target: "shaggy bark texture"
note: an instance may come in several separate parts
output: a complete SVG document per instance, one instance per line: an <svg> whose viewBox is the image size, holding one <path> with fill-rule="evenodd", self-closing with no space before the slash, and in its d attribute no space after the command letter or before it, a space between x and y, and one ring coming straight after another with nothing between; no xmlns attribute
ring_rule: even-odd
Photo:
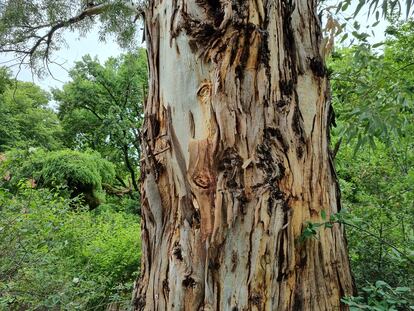
<svg viewBox="0 0 414 311"><path fill-rule="evenodd" d="M329 149L329 128L332 116L329 100L329 88L324 62L321 56L321 32L314 0L151 0L145 14L150 74L150 89L145 111L142 146L144 156L142 168L142 271L134 292L134 307L138 310L344 310L339 300L342 296L352 294L353 287L343 229L338 225L320 232L318 238L298 243L306 221L320 222L323 209L328 216L339 211L339 191Z"/></svg>

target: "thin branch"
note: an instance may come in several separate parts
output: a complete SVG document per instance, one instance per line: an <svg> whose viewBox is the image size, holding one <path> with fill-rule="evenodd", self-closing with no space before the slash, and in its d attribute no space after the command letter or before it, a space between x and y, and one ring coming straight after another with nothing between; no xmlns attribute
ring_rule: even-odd
<svg viewBox="0 0 414 311"><path fill-rule="evenodd" d="M379 237L373 233L365 229L359 227L355 225L345 221L342 221L342 223L346 225L362 232L376 239L382 243L386 245L394 250L406 259L411 263L414 264L414 260L413 260L405 253L397 248L392 244L388 242L380 237Z"/></svg>
<svg viewBox="0 0 414 311"><path fill-rule="evenodd" d="M30 55L32 56L43 42L46 43L46 50L44 58L48 58L49 53L50 51L50 47L54 33L62 28L64 28L77 23L83 20L88 17L92 17L100 14L104 12L111 5L107 4L102 4L94 6L85 8L81 13L76 16L66 20L61 21L52 26L52 28L43 36L39 38L29 52Z"/></svg>

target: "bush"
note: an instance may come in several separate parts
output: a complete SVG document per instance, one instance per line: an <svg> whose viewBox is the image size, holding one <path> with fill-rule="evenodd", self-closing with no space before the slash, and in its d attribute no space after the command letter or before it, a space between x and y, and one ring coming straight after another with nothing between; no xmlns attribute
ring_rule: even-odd
<svg viewBox="0 0 414 311"><path fill-rule="evenodd" d="M137 216L123 212L115 212L108 209L90 212L81 207L76 200L64 198L47 190L21 189L16 196L0 188L0 252L2 260L0 262L0 310L84 310L90 308L103 311L108 303L115 302L129 304L133 281L139 268L140 253L139 226ZM78 206L77 210L72 209L74 205Z"/></svg>
<svg viewBox="0 0 414 311"><path fill-rule="evenodd" d="M397 311L414 310L414 304L412 292L409 287L400 287L394 288L382 281L377 281L375 285L371 284L362 288L363 296L355 297L349 297L342 300L349 306L351 311L363 310L382 311Z"/></svg>
<svg viewBox="0 0 414 311"><path fill-rule="evenodd" d="M1 165L1 171L3 171L3 175L8 175L8 182L4 184L10 189L15 189L22 180L32 180L32 186L65 189L70 192L72 198L82 194L86 202L91 208L95 208L105 200L105 194L102 188L102 183L109 183L114 179L115 173L115 169L113 164L103 159L99 153L93 151L81 152L68 149L50 152L39 149L34 149L27 151L21 151L13 150L5 154L5 160Z"/></svg>

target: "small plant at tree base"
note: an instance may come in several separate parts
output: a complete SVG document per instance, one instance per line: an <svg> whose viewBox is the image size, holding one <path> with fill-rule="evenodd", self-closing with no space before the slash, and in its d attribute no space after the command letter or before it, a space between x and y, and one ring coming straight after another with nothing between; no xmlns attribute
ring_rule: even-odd
<svg viewBox="0 0 414 311"><path fill-rule="evenodd" d="M407 287L399 287L393 288L384 281L378 281L374 284L368 284L368 286L362 288L363 293L362 296L352 297L347 297L341 300L349 306L351 311L361 310L384 311L397 311L414 310L414 299L412 291Z"/></svg>

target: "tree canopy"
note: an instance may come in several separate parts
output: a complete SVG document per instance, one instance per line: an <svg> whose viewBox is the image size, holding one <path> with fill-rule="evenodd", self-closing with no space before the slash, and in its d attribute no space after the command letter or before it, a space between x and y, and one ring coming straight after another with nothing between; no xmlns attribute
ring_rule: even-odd
<svg viewBox="0 0 414 311"><path fill-rule="evenodd" d="M33 147L42 147L51 150L55 150L61 146L60 136L63 132L56 114L48 106L50 95L33 83L8 80L1 76L4 70L0 72L0 91L2 87L4 91L0 93L0 114L2 122L0 124L0 152L4 151L8 148L20 146Z"/></svg>
<svg viewBox="0 0 414 311"><path fill-rule="evenodd" d="M370 45L364 44L346 49L338 49L333 53L330 65L334 104L337 116L343 120L347 120L347 125L341 129L346 139L358 138L358 143L357 147L364 143L370 143L374 148L375 138L385 143L394 142L411 130L412 130L414 106L413 84L414 70L414 58L411 52L414 41L414 21L409 21L397 27L393 25L386 30L387 37L383 46L383 52L373 49Z"/></svg>
<svg viewBox="0 0 414 311"><path fill-rule="evenodd" d="M52 94L59 105L58 114L63 128L65 145L70 148L82 149L91 148L98 151L104 156L114 163L118 163L118 169L129 173L134 190L138 192L137 179L137 169L139 165L140 154L138 129L141 125L143 117L143 103L147 86L147 74L145 50L141 49L136 53L126 54L117 59L113 58L108 59L103 65L88 55L83 57L82 61L76 63L75 67L69 72L72 80L64 85L62 90L55 89Z"/></svg>

